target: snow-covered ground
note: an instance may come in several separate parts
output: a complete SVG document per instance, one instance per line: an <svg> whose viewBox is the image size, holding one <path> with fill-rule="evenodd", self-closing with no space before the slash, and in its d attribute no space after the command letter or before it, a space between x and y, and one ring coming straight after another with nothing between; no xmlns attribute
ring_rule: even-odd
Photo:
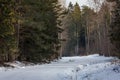
<svg viewBox="0 0 120 80"><path fill-rule="evenodd" d="M84 56L80 57L76 56L77 57L64 57L60 60L55 62L53 62L49 64L40 65L30 66L25 66L18 62L16 63L18 64L12 64L16 67L10 69L1 67L0 70L0 80L120 80L120 65L118 64L116 64L112 61L116 60L115 58L111 57L106 57L100 56L96 54L94 55Z"/></svg>

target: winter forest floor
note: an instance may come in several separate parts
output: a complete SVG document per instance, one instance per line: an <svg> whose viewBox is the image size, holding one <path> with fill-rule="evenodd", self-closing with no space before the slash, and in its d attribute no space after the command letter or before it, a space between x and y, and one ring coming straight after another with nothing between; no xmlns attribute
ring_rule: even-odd
<svg viewBox="0 0 120 80"><path fill-rule="evenodd" d="M10 64L16 67L14 68L8 68L0 67L0 80L120 80L120 67L119 60L115 58L111 57L106 57L95 54L95 55L84 56L80 57L76 56L77 57L64 57L61 59L55 62L53 62L49 64L38 65L30 66L25 66L21 63L17 61L15 62L17 63L12 63Z"/></svg>

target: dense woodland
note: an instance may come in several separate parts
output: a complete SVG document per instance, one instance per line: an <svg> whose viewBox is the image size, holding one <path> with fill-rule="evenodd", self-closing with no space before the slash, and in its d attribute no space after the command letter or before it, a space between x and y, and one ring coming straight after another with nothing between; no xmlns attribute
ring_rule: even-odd
<svg viewBox="0 0 120 80"><path fill-rule="evenodd" d="M68 9L68 14L66 18L65 17L65 21L64 25L66 33L65 34L63 31L63 36L66 34L67 38L66 37L67 41L63 43L66 44L65 48L63 48L63 55L68 56L89 55L87 54L99 53L100 55L109 56L115 56L120 57L120 52L119 50L120 46L119 41L120 43L119 37L120 17L120 13L119 9L120 1L118 0L110 0L104 1L102 4L100 0L88 0L91 6L94 6L94 8L92 8L88 6L84 5L85 6L80 7L80 5L76 3L74 6L72 3L69 4Z"/></svg>
<svg viewBox="0 0 120 80"><path fill-rule="evenodd" d="M63 7L61 6L58 0L0 0L0 63L3 62L7 62L17 60L21 61L38 62L48 62L55 59L59 59L62 56L69 56L86 55L96 53L107 56L115 56L120 57L120 25L120 1L118 0L109 0L102 2L104 3L99 2L99 0L93 0L89 2L96 7L92 8L85 5L81 7L77 2L74 6L71 2L68 7L69 8Z"/></svg>
<svg viewBox="0 0 120 80"><path fill-rule="evenodd" d="M0 44L1 42L0 49L0 61L9 61L18 60L25 61L46 62L46 60L52 60L58 58L58 50L60 46L60 41L58 38L58 33L62 31L62 29L57 26L61 25L61 21L58 19L61 14L58 12L61 10L60 5L59 5L57 0L0 0Z"/></svg>

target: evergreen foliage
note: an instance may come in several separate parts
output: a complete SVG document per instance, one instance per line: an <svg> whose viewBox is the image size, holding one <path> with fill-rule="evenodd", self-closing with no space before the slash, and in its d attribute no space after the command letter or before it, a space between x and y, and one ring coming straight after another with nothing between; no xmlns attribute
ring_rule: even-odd
<svg viewBox="0 0 120 80"><path fill-rule="evenodd" d="M0 44L1 42L0 47L0 61L11 61L13 57L13 55L16 55L13 53L16 53L16 43L15 38L14 34L15 36L15 30L13 22L14 23L13 19L14 20L15 13L14 10L14 1L12 0L7 1L9 0L0 0Z"/></svg>
<svg viewBox="0 0 120 80"><path fill-rule="evenodd" d="M110 37L112 43L116 46L117 50L117 52L119 52L120 54L120 48L119 50L120 46L120 1L118 0L116 0L116 5L115 9L113 13L114 15L113 20L111 24ZM120 56L119 55L119 57L120 57Z"/></svg>
<svg viewBox="0 0 120 80"><path fill-rule="evenodd" d="M68 38L66 46L66 49L64 53L67 55L74 56L75 55L80 55L80 53L78 54L77 52L77 48L78 48L82 47L80 46L85 47L85 32L84 34L85 30L85 27L82 26L82 12L78 3L77 2L74 6L70 1L68 8L68 13L67 20L68 18L67 23L67 30L68 28L67 32Z"/></svg>
<svg viewBox="0 0 120 80"><path fill-rule="evenodd" d="M61 6L58 4L58 0L17 0L0 0L0 44L1 42L0 49L0 61L11 61L16 59L19 60L23 61L40 62L46 62L50 61L54 59L57 59L59 55L58 51L60 47L60 41L58 38L58 34L61 29L57 26L61 26L61 20L57 19L63 14L58 12L62 11L61 10Z"/></svg>

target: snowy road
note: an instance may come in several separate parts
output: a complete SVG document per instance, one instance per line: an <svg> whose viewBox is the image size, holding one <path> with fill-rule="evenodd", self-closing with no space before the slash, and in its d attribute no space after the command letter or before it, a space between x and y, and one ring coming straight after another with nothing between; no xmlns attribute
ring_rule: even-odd
<svg viewBox="0 0 120 80"><path fill-rule="evenodd" d="M91 56L75 57L64 57L60 60L56 62L52 62L51 64L38 65L34 66L21 67L17 65L18 66L14 69L10 69L0 68L0 80L120 80L120 73L113 71L114 66L115 67L118 67L118 65L112 64L110 63L115 59L111 57L105 57L97 55L89 55Z"/></svg>

